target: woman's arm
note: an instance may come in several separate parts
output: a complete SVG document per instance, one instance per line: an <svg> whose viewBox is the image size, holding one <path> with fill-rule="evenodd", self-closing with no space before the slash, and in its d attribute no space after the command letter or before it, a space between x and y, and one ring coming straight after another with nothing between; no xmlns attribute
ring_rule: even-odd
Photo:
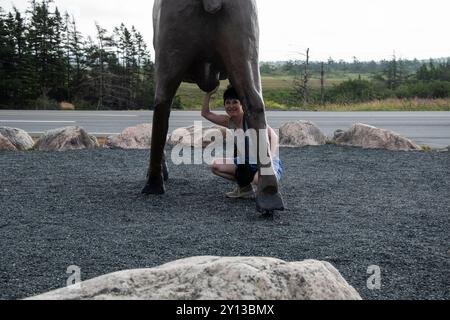
<svg viewBox="0 0 450 320"><path fill-rule="evenodd" d="M210 107L210 101L212 96L218 91L219 87L216 88L216 89L211 92L207 93L204 99L202 113L201 113L204 118L212 122L217 125L225 127L229 126L230 117L226 115L221 115L211 112Z"/></svg>
<svg viewBox="0 0 450 320"><path fill-rule="evenodd" d="M279 157L279 138L275 131L269 126L268 129L269 140L271 153L272 157L275 156Z"/></svg>

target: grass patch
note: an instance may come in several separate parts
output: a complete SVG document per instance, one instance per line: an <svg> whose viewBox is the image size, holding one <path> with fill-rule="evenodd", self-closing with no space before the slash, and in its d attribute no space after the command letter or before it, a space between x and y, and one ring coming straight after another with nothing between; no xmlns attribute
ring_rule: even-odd
<svg viewBox="0 0 450 320"><path fill-rule="evenodd" d="M353 112L362 111L450 111L450 99L392 99L378 100L364 103L346 104L330 104L323 106L318 106L314 108L317 111L325 111L348 112L355 111Z"/></svg>
<svg viewBox="0 0 450 320"><path fill-rule="evenodd" d="M420 148L421 146L423 152L433 152L434 150L431 146L427 145L420 145Z"/></svg>
<svg viewBox="0 0 450 320"><path fill-rule="evenodd" d="M284 111L288 110L297 111L301 111L305 110L310 111L350 112L365 111L450 111L450 98L440 99L397 99L393 98L368 102L345 104L327 104L323 106L317 105L311 105L306 108L302 106L301 102L295 94L293 86L294 76L262 76L263 93L267 110L275 110ZM196 84L182 83L177 93L181 102L181 107L185 110L201 110L203 101L205 94L200 90ZM224 106L222 96L228 85L228 81L222 81L219 92L214 96L211 102L211 109L216 109ZM359 75L347 75L335 75L326 80L326 87L329 88L351 78L357 78ZM320 79L314 78L309 82L312 89L320 87ZM361 75L364 80L368 75Z"/></svg>

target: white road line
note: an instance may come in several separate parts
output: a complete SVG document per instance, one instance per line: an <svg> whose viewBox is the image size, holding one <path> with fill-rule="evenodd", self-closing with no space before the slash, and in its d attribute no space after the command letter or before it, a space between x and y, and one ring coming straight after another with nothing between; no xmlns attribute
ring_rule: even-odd
<svg viewBox="0 0 450 320"><path fill-rule="evenodd" d="M34 120L0 120L0 123L37 123L76 123L76 121L58 121Z"/></svg>
<svg viewBox="0 0 450 320"><path fill-rule="evenodd" d="M139 117L139 115L131 115L121 114L123 115L115 114L87 114L87 116L91 116L106 117L117 117L121 118L128 117Z"/></svg>
<svg viewBox="0 0 450 320"><path fill-rule="evenodd" d="M78 117L108 117L127 118L134 118L141 117L138 115L120 114L104 114L86 113L74 113L70 115L72 115Z"/></svg>

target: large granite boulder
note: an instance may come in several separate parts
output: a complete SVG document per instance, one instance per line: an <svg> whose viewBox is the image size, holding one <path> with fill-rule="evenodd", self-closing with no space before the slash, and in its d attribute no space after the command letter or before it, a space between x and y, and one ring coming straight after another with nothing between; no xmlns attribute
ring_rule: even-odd
<svg viewBox="0 0 450 320"><path fill-rule="evenodd" d="M281 260L270 258L244 257L194 257L169 263L156 268L131 270L113 273L90 280L68 287L31 298L35 300L70 300L74 299L91 300L141 299L147 300L289 300L361 300L360 296L356 290L346 282L340 274L330 263L312 260L289 263Z"/></svg>
<svg viewBox="0 0 450 320"><path fill-rule="evenodd" d="M347 131L339 130L335 132L335 141L337 145L344 146L362 147L368 149L384 149L396 151L419 151L423 149L414 142L394 132L387 130L378 128L365 124L358 123L354 125Z"/></svg>
<svg viewBox="0 0 450 320"><path fill-rule="evenodd" d="M34 145L34 141L33 140L29 134L23 130L17 128L1 127L0 128L0 134L5 138L18 150L23 151L31 149Z"/></svg>
<svg viewBox="0 0 450 320"><path fill-rule="evenodd" d="M93 136L89 135L83 128L77 127L65 127L62 128L51 130L44 133L39 140L35 143L35 149L41 151L63 151L72 150L91 149L95 148L99 146L97 139Z"/></svg>
<svg viewBox="0 0 450 320"><path fill-rule="evenodd" d="M279 130L280 146L285 147L299 147L312 146L325 145L327 142L327 136L313 123L309 121L296 121L284 124Z"/></svg>
<svg viewBox="0 0 450 320"><path fill-rule="evenodd" d="M194 126L189 127L174 130L170 136L168 142L169 145L179 145L188 146L196 148L205 148L210 145L214 142L216 142L214 137L221 137L223 142L226 142L227 133L231 134L227 128L218 126L208 127Z"/></svg>
<svg viewBox="0 0 450 320"><path fill-rule="evenodd" d="M129 127L122 131L122 133L116 136L111 136L106 138L104 146L105 148L116 149L151 149L152 124L142 124L137 126Z"/></svg>
<svg viewBox="0 0 450 320"><path fill-rule="evenodd" d="M9 140L0 133L0 151L16 151L17 149Z"/></svg>

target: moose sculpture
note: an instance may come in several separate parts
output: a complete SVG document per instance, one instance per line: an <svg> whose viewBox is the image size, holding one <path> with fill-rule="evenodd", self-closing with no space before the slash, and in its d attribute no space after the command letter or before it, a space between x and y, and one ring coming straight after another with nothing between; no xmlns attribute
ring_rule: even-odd
<svg viewBox="0 0 450 320"><path fill-rule="evenodd" d="M155 59L155 99L150 163L148 181L142 192L146 194L165 194L164 181L168 179L167 165L164 153L172 101L182 81L196 83L200 89L206 92L212 91L220 84L220 80L228 79L235 88L245 109L245 116L249 127L258 131L267 128L264 102L262 96L259 62L259 28L256 4L254 0L155 0L153 11ZM256 200L257 210L263 214L285 209L275 174L269 175L261 175L261 170ZM268 136L263 135L257 145L265 147L268 156ZM271 164L263 165L258 156L260 167L269 168Z"/></svg>

